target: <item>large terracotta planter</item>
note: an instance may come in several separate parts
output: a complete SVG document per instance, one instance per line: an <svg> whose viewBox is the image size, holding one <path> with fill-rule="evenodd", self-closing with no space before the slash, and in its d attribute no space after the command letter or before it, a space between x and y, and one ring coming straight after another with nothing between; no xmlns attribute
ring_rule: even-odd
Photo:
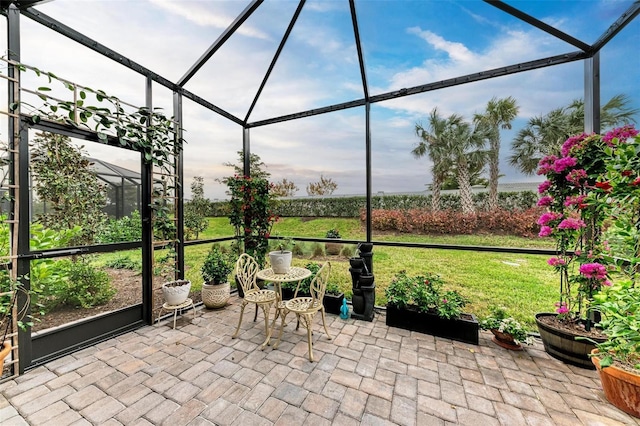
<svg viewBox="0 0 640 426"><path fill-rule="evenodd" d="M546 352L555 358L569 364L588 369L595 369L591 361L589 355L595 347L594 343L584 340L576 340L577 335L560 330L540 321L539 319L546 316L555 316L558 314L552 313L538 313L535 317L541 338ZM593 340L600 343L607 339L602 339L594 338Z"/></svg>
<svg viewBox="0 0 640 426"><path fill-rule="evenodd" d="M4 361L11 351L12 347L10 341L4 341L1 347L0 354L0 377L2 374L2 372L4 368Z"/></svg>
<svg viewBox="0 0 640 426"><path fill-rule="evenodd" d="M226 306L230 298L230 286L229 282L218 284L212 284L204 283L201 290L202 300L205 306L210 309L218 309Z"/></svg>
<svg viewBox="0 0 640 426"><path fill-rule="evenodd" d="M612 365L605 368L600 368L600 359L596 356L599 350L593 349L591 360L598 371L605 396L610 403L625 412L633 416L640 418L640 375L629 372Z"/></svg>
<svg viewBox="0 0 640 426"><path fill-rule="evenodd" d="M417 310L405 309L400 309L394 306L387 305L386 320L387 325L405 329L473 344L477 345L479 340L479 324L475 316L471 314L462 314L462 318L450 319L442 318L432 313L418 312Z"/></svg>

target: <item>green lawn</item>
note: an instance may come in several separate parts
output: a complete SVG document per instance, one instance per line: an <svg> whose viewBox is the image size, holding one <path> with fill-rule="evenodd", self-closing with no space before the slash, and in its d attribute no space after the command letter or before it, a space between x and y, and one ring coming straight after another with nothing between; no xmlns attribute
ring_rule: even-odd
<svg viewBox="0 0 640 426"><path fill-rule="evenodd" d="M527 324L531 329L535 329L534 313L551 310L557 298L557 278L550 267L546 264L547 256L432 249L420 249L376 246L374 250L374 271L376 278L376 305L385 305L384 290L397 272L404 269L412 275L429 271L439 274L451 289L457 289L471 300L466 310L480 317L488 314L489 306L494 304L505 306L510 314ZM336 228L344 239L365 240L364 228L357 219L324 218L309 220L297 218L282 218L275 225L271 235L323 238L329 229ZM510 236L472 235L453 236L445 235L432 236L420 235L378 235L374 233L373 240L386 241L419 242L458 245L496 246L503 247L553 248L552 242L538 238L530 239ZM331 281L338 283L350 298L351 292L351 282L348 259L344 257L332 257ZM210 245L186 248L187 270L185 275L195 283L200 283L199 268ZM226 217L209 219L210 225L200 238L212 238L232 235L233 231ZM312 254L318 243L298 242L305 255L294 258L294 264L302 266L313 260ZM318 263L325 258L317 258Z"/></svg>

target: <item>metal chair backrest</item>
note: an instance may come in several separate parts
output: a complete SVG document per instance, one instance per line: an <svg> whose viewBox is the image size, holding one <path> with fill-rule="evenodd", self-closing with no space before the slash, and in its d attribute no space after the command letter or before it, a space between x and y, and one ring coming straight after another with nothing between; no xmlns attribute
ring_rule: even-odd
<svg viewBox="0 0 640 426"><path fill-rule="evenodd" d="M244 252L236 262L235 273L236 281L242 288L243 293L246 294L250 291L259 289L256 282L256 275L259 270L259 265L254 258Z"/></svg>
<svg viewBox="0 0 640 426"><path fill-rule="evenodd" d="M313 299L321 304L322 304L331 269L331 264L327 260L323 265L318 271L315 276L310 285L310 292Z"/></svg>

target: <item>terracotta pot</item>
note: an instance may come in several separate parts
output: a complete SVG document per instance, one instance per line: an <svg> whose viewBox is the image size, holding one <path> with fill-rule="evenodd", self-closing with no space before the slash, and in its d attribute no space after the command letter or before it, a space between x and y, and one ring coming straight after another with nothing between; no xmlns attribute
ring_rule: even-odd
<svg viewBox="0 0 640 426"><path fill-rule="evenodd" d="M621 410L633 416L640 418L640 375L621 369L613 365L605 368L600 368L600 359L596 356L592 356L591 360L598 371L605 396L609 402ZM591 353L594 355L598 355L598 350L594 349Z"/></svg>
<svg viewBox="0 0 640 426"><path fill-rule="evenodd" d="M10 341L6 341L2 343L2 348L0 351L0 377L2 374L2 372L4 368L4 361L11 351L12 347Z"/></svg>
<svg viewBox="0 0 640 426"><path fill-rule="evenodd" d="M224 283L218 284L204 283L201 290L202 300L205 306L210 309L218 309L226 306L230 298L230 285L228 281Z"/></svg>
<svg viewBox="0 0 640 426"><path fill-rule="evenodd" d="M491 340L497 345L509 350L520 351L524 348L518 343L516 343L512 336L508 333L503 333L496 329L490 329L494 336Z"/></svg>
<svg viewBox="0 0 640 426"><path fill-rule="evenodd" d="M339 255L341 251L342 247L342 243L325 243L325 253L328 255Z"/></svg>

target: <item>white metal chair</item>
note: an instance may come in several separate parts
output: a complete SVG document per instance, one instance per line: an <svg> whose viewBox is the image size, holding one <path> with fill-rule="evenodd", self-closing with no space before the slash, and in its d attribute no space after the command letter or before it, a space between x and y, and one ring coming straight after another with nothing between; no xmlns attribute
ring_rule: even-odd
<svg viewBox="0 0 640 426"><path fill-rule="evenodd" d="M316 312L321 311L324 330L329 340L333 339L327 329L326 325L325 310L323 304L323 300L331 268L330 262L326 262L317 273L310 285L310 289L311 297L297 297L297 289L293 299L285 302L285 308L282 313L281 318L281 326L278 339L273 348L277 348L280 342L285 324L285 319L289 312L295 313L297 317L297 322L296 331L301 323L307 329L307 333L309 353L309 360L313 363L312 336L312 332L313 322Z"/></svg>
<svg viewBox="0 0 640 426"><path fill-rule="evenodd" d="M244 295L241 306L241 310L237 328L232 338L236 338L240 330L244 311L247 304L251 303L262 309L265 319L265 334L268 335L269 329L269 314L271 307L276 301L276 292L272 290L260 289L256 282L256 275L259 269L259 266L255 259L244 252L237 261L235 269L236 281L242 288Z"/></svg>

